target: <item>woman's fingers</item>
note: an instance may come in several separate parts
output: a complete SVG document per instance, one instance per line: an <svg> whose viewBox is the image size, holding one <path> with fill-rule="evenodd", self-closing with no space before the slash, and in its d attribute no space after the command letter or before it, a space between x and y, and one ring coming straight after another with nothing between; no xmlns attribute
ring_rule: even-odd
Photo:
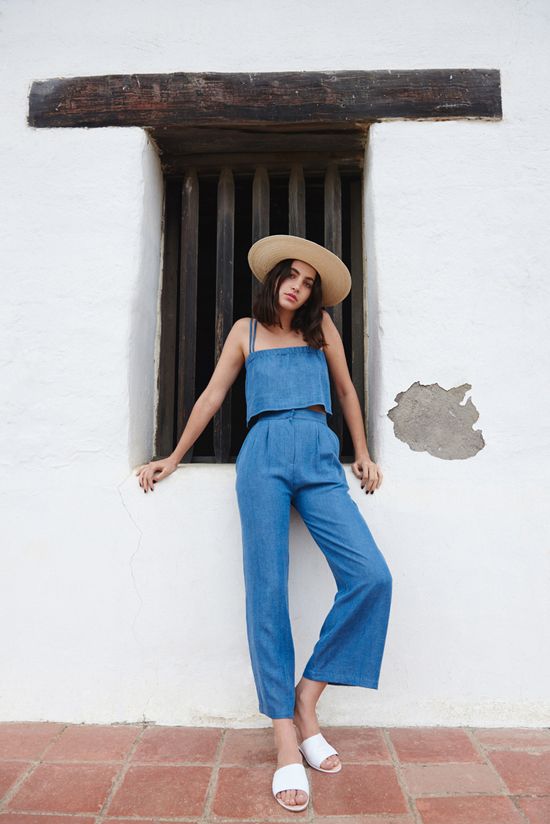
<svg viewBox="0 0 550 824"><path fill-rule="evenodd" d="M364 472L364 485L367 494L372 491L372 487L374 480L374 474L372 464L368 464Z"/></svg>
<svg viewBox="0 0 550 824"><path fill-rule="evenodd" d="M368 495L369 490L370 474L370 464L366 463L367 462L361 463L360 461L359 465L362 471L361 476L361 482L360 487L365 490Z"/></svg>
<svg viewBox="0 0 550 824"><path fill-rule="evenodd" d="M362 489L366 489L366 493L370 492L369 491L368 485L371 479L369 476L370 464L364 463L361 461L356 461L352 463L352 470L356 477L360 479L360 485ZM371 472L371 478L372 476L372 470Z"/></svg>
<svg viewBox="0 0 550 824"><path fill-rule="evenodd" d="M361 480L361 488L365 490L366 494L372 493L379 488L382 482L383 475L377 464L373 462L365 462L357 461L351 464L353 473Z"/></svg>
<svg viewBox="0 0 550 824"><path fill-rule="evenodd" d="M145 491L143 492L154 491L154 485L160 480L171 474L175 470L175 466L170 463L165 463L160 461L143 465L136 472L137 475L139 471L139 483Z"/></svg>
<svg viewBox="0 0 550 824"><path fill-rule="evenodd" d="M373 464L371 467L371 477L369 481L369 489L372 493L379 488L381 482L380 477L380 471L377 465Z"/></svg>
<svg viewBox="0 0 550 824"><path fill-rule="evenodd" d="M139 478L139 483L142 488L146 492L153 489L152 481L154 470L146 464L140 473Z"/></svg>

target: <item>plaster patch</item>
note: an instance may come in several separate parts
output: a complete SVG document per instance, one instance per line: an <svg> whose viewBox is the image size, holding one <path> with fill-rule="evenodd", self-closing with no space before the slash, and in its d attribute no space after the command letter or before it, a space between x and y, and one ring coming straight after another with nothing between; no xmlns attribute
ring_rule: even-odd
<svg viewBox="0 0 550 824"><path fill-rule="evenodd" d="M472 457L486 445L480 429L475 430L471 428L480 415L470 398L462 405L466 392L472 388L470 384L466 384L446 390L437 384L423 385L417 381L406 390L397 394L394 399L397 405L390 409L387 414L394 424L394 434L414 451L426 451L433 456L444 459L462 459Z"/></svg>

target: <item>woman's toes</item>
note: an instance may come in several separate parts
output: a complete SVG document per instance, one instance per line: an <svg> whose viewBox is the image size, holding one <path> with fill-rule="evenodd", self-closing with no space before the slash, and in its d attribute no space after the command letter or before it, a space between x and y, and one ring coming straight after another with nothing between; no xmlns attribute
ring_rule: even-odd
<svg viewBox="0 0 550 824"><path fill-rule="evenodd" d="M286 790L278 793L277 792L277 796L283 803L291 805L292 804L300 805L306 802L307 796L303 791L299 790Z"/></svg>
<svg viewBox="0 0 550 824"><path fill-rule="evenodd" d="M340 763L339 759L337 755L331 755L322 761L320 766L324 769L333 769L337 767Z"/></svg>

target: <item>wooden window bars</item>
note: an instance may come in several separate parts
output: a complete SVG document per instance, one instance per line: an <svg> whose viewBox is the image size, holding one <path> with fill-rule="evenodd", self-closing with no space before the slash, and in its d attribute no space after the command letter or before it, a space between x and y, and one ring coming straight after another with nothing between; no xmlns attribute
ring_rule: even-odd
<svg viewBox="0 0 550 824"><path fill-rule="evenodd" d="M365 347L362 233L362 174L361 161L303 154L293 158L286 154L235 159L213 156L165 178L164 258L161 303L161 333L155 459L169 454L178 442L196 399L208 383L227 336L236 318L251 315L252 301L260 285L250 272L246 254L254 241L268 234L291 233L319 242L341 256L352 272L352 291L340 305L328 309L342 337L351 374L367 421L364 380ZM244 387L244 367L212 421L183 458L183 462L234 462L246 431ZM352 446L331 381L333 412L328 421L343 442L342 459L352 459Z"/></svg>

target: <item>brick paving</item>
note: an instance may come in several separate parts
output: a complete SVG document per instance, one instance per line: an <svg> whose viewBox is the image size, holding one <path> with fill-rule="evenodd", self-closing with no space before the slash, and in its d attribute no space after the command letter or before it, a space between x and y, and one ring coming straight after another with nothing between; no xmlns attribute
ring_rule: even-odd
<svg viewBox="0 0 550 824"><path fill-rule="evenodd" d="M133 725L82 725L46 723L0 723L0 824L151 824L164 821L265 824L296 819L323 824L550 824L550 728L321 727L325 736L339 752L344 768L336 775L324 775L306 765L310 786L310 805L301 813L286 812L271 796L271 780L276 764L272 728L235 729Z"/></svg>

